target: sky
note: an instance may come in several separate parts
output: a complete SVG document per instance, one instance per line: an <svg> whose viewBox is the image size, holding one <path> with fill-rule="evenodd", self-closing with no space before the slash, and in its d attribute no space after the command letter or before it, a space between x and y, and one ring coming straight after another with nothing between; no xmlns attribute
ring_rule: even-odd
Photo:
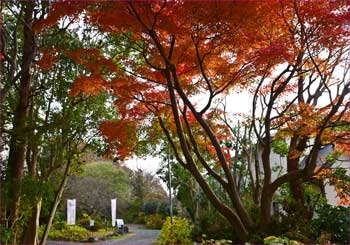
<svg viewBox="0 0 350 245"><path fill-rule="evenodd" d="M244 91L240 93L233 93L228 96L227 96L226 100L227 102L227 106L226 110L231 113L250 113L252 106L252 101L248 92ZM161 160L162 159L150 156L146 158L141 158L133 157L135 158L130 158L124 162L127 167L134 170L141 169L147 172L151 173L156 174L156 171L160 168L160 164Z"/></svg>
<svg viewBox="0 0 350 245"><path fill-rule="evenodd" d="M125 165L131 169L135 170L140 169L153 174L156 174L156 171L159 169L161 160L160 158L157 158L149 156L150 157L144 158L136 158L138 157L131 158L125 161Z"/></svg>

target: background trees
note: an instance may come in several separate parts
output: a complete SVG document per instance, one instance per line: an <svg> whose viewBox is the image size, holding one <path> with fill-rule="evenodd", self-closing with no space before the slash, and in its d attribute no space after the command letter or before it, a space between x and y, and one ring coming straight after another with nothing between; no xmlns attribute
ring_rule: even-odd
<svg viewBox="0 0 350 245"><path fill-rule="evenodd" d="M88 214L89 216L104 220L105 219L110 220L110 203L112 198L117 198L117 216L120 217L125 213L129 201L131 188L130 187L129 173L123 169L116 166L109 162L97 162L95 163L90 163L82 167L83 173L76 176L71 176L67 184L67 189L64 195L67 198L77 198L79 207L78 212L79 218L84 213Z"/></svg>

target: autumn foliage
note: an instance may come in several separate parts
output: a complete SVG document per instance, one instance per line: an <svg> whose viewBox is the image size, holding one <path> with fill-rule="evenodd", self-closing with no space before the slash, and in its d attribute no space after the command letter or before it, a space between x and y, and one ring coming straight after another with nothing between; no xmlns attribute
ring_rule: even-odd
<svg viewBox="0 0 350 245"><path fill-rule="evenodd" d="M315 173L318 151L325 145L334 144L338 152L349 153L350 147L349 129L350 113L347 109L350 103L349 60L349 43L350 7L348 1L225 1L221 2L171 1L167 2L155 1L91 1L75 3L71 1L52 2L50 16L35 25L38 31L58 22L62 16L83 20L86 24L97 27L98 31L119 37L118 48L111 53L94 50L68 50L64 52L88 71L89 75L84 74L73 84L71 95L76 96L81 93L95 95L103 89L116 97L115 103L121 120L101 124L101 130L123 159L131 153L138 139L137 130L151 121L158 123L178 162L192 173L215 207L228 219L243 239L257 224L243 206L231 167L230 149L222 143L232 137L228 126L223 119L227 112L221 108L224 98L232 93L246 90L251 93L253 107L248 123L258 143L263 147L261 156L263 179L258 185L262 220L268 223L271 217L270 208L273 194L282 184L290 182L296 199L300 193L299 180L311 178ZM287 158L288 171L276 180L271 178L271 142L275 139L289 140L289 150ZM199 165L223 187L232 202L232 206L224 204L212 191L196 166ZM305 157L305 168L300 168L298 164ZM241 105L229 104L225 107L237 107ZM217 172L218 166L223 172Z"/></svg>

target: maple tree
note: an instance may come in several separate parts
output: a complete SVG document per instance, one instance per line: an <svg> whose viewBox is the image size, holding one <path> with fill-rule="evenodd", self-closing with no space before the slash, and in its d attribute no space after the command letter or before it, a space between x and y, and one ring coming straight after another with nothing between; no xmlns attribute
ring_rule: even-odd
<svg viewBox="0 0 350 245"><path fill-rule="evenodd" d="M200 3L187 1L141 2L120 1L116 2L102 1L80 2L67 1L51 3L51 13L45 20L38 22L35 28L39 31L58 22L62 16L69 15L76 19L82 18L86 24L97 27L98 31L119 36L113 44L109 43L102 49L81 49L65 53L91 73L80 77L73 86L71 95L94 94L102 90L108 91L117 98L115 102L120 118L116 121L101 124L102 134L106 135L121 157L125 157L132 152L136 144L145 134L161 138L164 134L171 147L177 162L191 173L216 209L227 219L243 241L259 226L266 227L271 218L271 203L274 194L283 183L290 183L295 200L303 202L302 181L312 178L316 173L317 154L322 147L328 144L335 144L336 152L349 153L349 124L350 118L348 108L350 103L349 58L349 1L270 1L262 2L240 1L210 2ZM250 121L252 131L262 149L260 156L263 170L260 188L256 188L260 209L259 225L243 205L233 172L229 148L223 142L231 137L229 128L223 119L226 112L219 107L220 102L233 91L239 92L245 90L251 91L253 108ZM273 181L270 158L272 142L277 139L288 139L287 172ZM211 176L224 190L230 201L226 203L218 197L204 177L203 173ZM137 131L150 123L159 127L148 127L148 132ZM305 157L305 166L301 168L299 162Z"/></svg>

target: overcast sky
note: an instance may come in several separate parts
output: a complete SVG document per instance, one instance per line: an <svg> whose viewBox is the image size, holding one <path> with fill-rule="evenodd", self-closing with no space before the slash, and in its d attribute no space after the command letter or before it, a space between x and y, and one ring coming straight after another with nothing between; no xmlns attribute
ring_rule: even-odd
<svg viewBox="0 0 350 245"><path fill-rule="evenodd" d="M227 96L226 100L227 102L227 106L226 110L231 113L250 113L252 105L252 101L251 101L249 93L246 91L241 92L243 93L233 93L228 96ZM138 157L131 158L125 161L126 166L134 170L141 169L148 172L155 174L158 169L160 165L161 159L159 158L151 157L151 156L145 159L139 158L136 158Z"/></svg>

